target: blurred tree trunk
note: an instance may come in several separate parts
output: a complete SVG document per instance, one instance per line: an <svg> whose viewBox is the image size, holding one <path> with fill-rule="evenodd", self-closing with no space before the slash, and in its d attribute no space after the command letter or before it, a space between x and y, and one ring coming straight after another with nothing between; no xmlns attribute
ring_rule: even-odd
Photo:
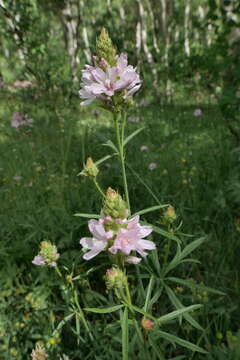
<svg viewBox="0 0 240 360"><path fill-rule="evenodd" d="M222 85L223 83L222 95L220 99L220 107L227 126L231 134L234 136L238 146L240 145L240 128L239 124L240 116L239 117L240 109L240 65L239 61L240 57L240 22L239 18L240 8L240 2L235 2L225 3L224 1L220 0L219 6L224 32L223 44L225 51L225 56L224 60L225 64L225 68L222 75Z"/></svg>
<svg viewBox="0 0 240 360"><path fill-rule="evenodd" d="M159 50L157 39L155 25L155 17L151 2L149 1L151 0L146 0L147 7L151 21L152 36L153 40L153 46L157 54L161 53L160 52L160 48Z"/></svg>
<svg viewBox="0 0 240 360"><path fill-rule="evenodd" d="M186 2L184 14L184 46L185 52L188 57L190 56L190 41L189 37L190 29L190 20L191 4L191 0L186 0Z"/></svg>
<svg viewBox="0 0 240 360"><path fill-rule="evenodd" d="M80 1L66 1L65 6L59 9L59 13L64 32L65 45L70 59L71 70L73 82L78 80L77 75L77 70L79 62L78 52L80 47L79 35L80 19ZM85 39L86 42L86 37ZM85 35L86 36L86 32Z"/></svg>
<svg viewBox="0 0 240 360"><path fill-rule="evenodd" d="M161 4L160 11L160 32L162 36L163 48L163 59L165 83L165 94L166 100L167 102L171 102L173 91L171 81L169 78L169 57L170 43L172 35L172 26L171 22L173 21L173 4L172 0L160 0L160 6Z"/></svg>
<svg viewBox="0 0 240 360"><path fill-rule="evenodd" d="M91 55L89 42L88 35L88 29L86 25L85 24L84 20L86 16L84 14L84 0L80 0L81 20L82 18L82 31L81 29L82 38L84 46L84 47L83 51L88 62L89 64L91 61Z"/></svg>
<svg viewBox="0 0 240 360"><path fill-rule="evenodd" d="M8 9L5 4L4 0L0 0L0 10L2 13L5 19L7 27L9 28L9 32L12 34L14 41L17 46L17 50L19 57L19 58L23 65L25 65L26 64L25 59L25 54L24 43L23 34L20 28L19 24L20 14L15 14Z"/></svg>
<svg viewBox="0 0 240 360"><path fill-rule="evenodd" d="M158 97L159 93L158 77L155 62L154 64L153 56L150 50L149 49L147 41L148 33L147 23L146 18L146 12L142 0L137 0L138 7L139 19L137 26L136 35L137 33L136 39L136 43L137 51L140 55L141 48L142 48L149 66L152 73L153 79L153 84L154 88Z"/></svg>

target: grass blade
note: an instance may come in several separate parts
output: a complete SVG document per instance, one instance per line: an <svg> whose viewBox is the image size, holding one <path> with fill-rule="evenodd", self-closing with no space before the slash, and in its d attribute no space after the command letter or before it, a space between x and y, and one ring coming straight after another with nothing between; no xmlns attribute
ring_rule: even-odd
<svg viewBox="0 0 240 360"><path fill-rule="evenodd" d="M106 308L84 308L83 310L95 313L105 314L106 313L111 313L116 311L122 308L124 306L122 305L117 305L112 307Z"/></svg>
<svg viewBox="0 0 240 360"><path fill-rule="evenodd" d="M187 348L193 351L199 352L205 354L209 353L208 352L196 345L183 339L176 336L160 330L157 330L156 333L160 335L160 337L165 339L169 341L177 344Z"/></svg>
<svg viewBox="0 0 240 360"><path fill-rule="evenodd" d="M158 205L154 206L141 210L137 212L133 215L130 217L133 217L137 215L141 215L151 212L161 209L168 206L170 204L165 204L161 205Z"/></svg>
<svg viewBox="0 0 240 360"><path fill-rule="evenodd" d="M122 359L124 360L128 360L128 354L129 352L128 347L129 343L128 326L128 309L129 308L125 307L123 315L121 322L122 332Z"/></svg>

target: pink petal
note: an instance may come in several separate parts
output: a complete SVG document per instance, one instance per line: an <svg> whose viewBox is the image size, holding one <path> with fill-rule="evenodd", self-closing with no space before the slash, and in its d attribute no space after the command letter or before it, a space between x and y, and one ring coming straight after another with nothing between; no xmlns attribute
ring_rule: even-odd
<svg viewBox="0 0 240 360"><path fill-rule="evenodd" d="M156 249L156 247L155 243L152 243L154 242L147 240L142 240L144 239L140 240L139 239L138 246L139 244L142 248L143 249L152 250Z"/></svg>
<svg viewBox="0 0 240 360"><path fill-rule="evenodd" d="M45 261L40 255L36 255L38 256L35 256L32 262L34 265L41 266L45 265Z"/></svg>
<svg viewBox="0 0 240 360"><path fill-rule="evenodd" d="M130 90L128 91L124 97L125 98L129 97L133 95L138 91L141 86L141 84L135 86Z"/></svg>
<svg viewBox="0 0 240 360"><path fill-rule="evenodd" d="M129 256L126 258L126 262L136 264L140 263L142 259L134 256Z"/></svg>
<svg viewBox="0 0 240 360"><path fill-rule="evenodd" d="M93 246L93 238L88 237L84 237L86 238L82 238L80 241L80 243L84 248L88 249L91 249Z"/></svg>
<svg viewBox="0 0 240 360"><path fill-rule="evenodd" d="M94 80L95 80L100 83L102 84L106 79L106 74L102 69L98 67L97 69L96 67L96 69L92 71L92 73Z"/></svg>
<svg viewBox="0 0 240 360"><path fill-rule="evenodd" d="M145 237L152 233L153 230L151 226L141 226L140 231L141 237Z"/></svg>
<svg viewBox="0 0 240 360"><path fill-rule="evenodd" d="M97 255L106 248L107 244L107 242L103 241L99 241L99 240L92 238L93 246L90 251L85 254L84 254L83 258L86 260L90 260L91 259Z"/></svg>

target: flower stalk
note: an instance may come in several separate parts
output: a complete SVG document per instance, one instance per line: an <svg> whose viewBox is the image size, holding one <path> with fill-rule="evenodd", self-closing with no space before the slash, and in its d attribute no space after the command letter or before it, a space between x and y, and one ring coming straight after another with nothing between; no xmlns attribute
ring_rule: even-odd
<svg viewBox="0 0 240 360"><path fill-rule="evenodd" d="M118 114L114 114L114 121L116 133L117 142L118 150L118 154L121 167L123 181L124 191L128 208L130 213L131 213L129 196L127 180L125 164L124 144L124 133L126 120L126 116L124 113L123 119L121 125L121 134L120 131L120 126L118 116Z"/></svg>

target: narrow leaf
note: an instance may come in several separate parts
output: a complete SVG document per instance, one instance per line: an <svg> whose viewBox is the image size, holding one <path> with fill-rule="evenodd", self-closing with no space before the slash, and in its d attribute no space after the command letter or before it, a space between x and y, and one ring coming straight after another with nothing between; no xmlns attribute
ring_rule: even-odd
<svg viewBox="0 0 240 360"><path fill-rule="evenodd" d="M203 237L201 238L196 240L187 245L183 250L181 254L181 257L180 258L182 259L189 255L192 252L198 247L205 241L205 237Z"/></svg>
<svg viewBox="0 0 240 360"><path fill-rule="evenodd" d="M174 307L178 309L184 308L183 304L180 301L172 290L172 289L167 286L167 285L163 285L165 286L165 289L170 300ZM183 316L185 320L189 322L192 326L199 330L203 331L203 329L198 323L191 315L187 313L186 315L186 312ZM181 316L180 318L180 325L181 323Z"/></svg>
<svg viewBox="0 0 240 360"><path fill-rule="evenodd" d="M53 336L55 336L55 334L59 332L64 325L69 321L70 321L75 314L76 313L72 313L68 315L69 316L64 317L64 319L60 321L60 322L55 330L54 329Z"/></svg>
<svg viewBox="0 0 240 360"><path fill-rule="evenodd" d="M221 291L199 284L197 284L193 281L189 280L185 280L174 277L168 277L166 279L175 283L177 283L188 287L192 289L197 289L205 291L216 294L221 295L225 295L225 293Z"/></svg>
<svg viewBox="0 0 240 360"><path fill-rule="evenodd" d="M129 354L128 347L129 340L128 337L128 309L129 308L125 307L122 319L121 318L122 336L122 359L124 360L128 360L128 352Z"/></svg>
<svg viewBox="0 0 240 360"><path fill-rule="evenodd" d="M155 232L161 235L166 238L167 238L171 240L173 240L179 244L181 243L181 240L176 236L172 233L166 231L155 225L145 223L145 225L149 225L152 226L154 232Z"/></svg>
<svg viewBox="0 0 240 360"><path fill-rule="evenodd" d="M193 351L196 351L205 354L209 353L208 352L196 345L183 339L176 336L160 330L157 330L156 333L158 333L160 336L161 337L171 342L176 343Z"/></svg>
<svg viewBox="0 0 240 360"><path fill-rule="evenodd" d="M125 139L123 143L123 147L124 146L133 138L145 128L146 127L141 127L143 128L140 128L135 131L127 137Z"/></svg>
<svg viewBox="0 0 240 360"><path fill-rule="evenodd" d="M107 142L102 145L105 146L109 147L115 151L117 154L118 152L118 150L114 143L110 140L107 141Z"/></svg>
<svg viewBox="0 0 240 360"><path fill-rule="evenodd" d="M81 213L77 213L73 215L76 216L85 218L98 219L100 218L100 215L94 214Z"/></svg>
<svg viewBox="0 0 240 360"><path fill-rule="evenodd" d="M124 306L122 305L117 305L112 307L106 308L84 308L85 311L89 311L89 312L105 314L106 313L111 313L116 311L122 308Z"/></svg>
<svg viewBox="0 0 240 360"><path fill-rule="evenodd" d="M95 162L95 166L96 164L97 166L109 159L113 157L115 155L108 155L104 157Z"/></svg>
<svg viewBox="0 0 240 360"><path fill-rule="evenodd" d="M134 305L129 305L130 308L135 311L143 315L147 318L148 318L154 321L157 321L157 319L153 316L142 309L141 309Z"/></svg>
<svg viewBox="0 0 240 360"><path fill-rule="evenodd" d="M146 311L147 312L150 299L151 293L153 288L154 282L154 276L152 275L149 282L147 292L146 298L144 306L144 311Z"/></svg>
<svg viewBox="0 0 240 360"><path fill-rule="evenodd" d="M164 204L162 205L158 205L154 206L141 210L137 212L133 215L130 217L133 217L137 215L141 215L151 212L155 211L168 206L168 204Z"/></svg>
<svg viewBox="0 0 240 360"><path fill-rule="evenodd" d="M169 314L164 315L157 319L157 321L159 324L160 325L164 323L168 322L174 319L179 317L180 316L185 313L188 313L194 310L201 308L203 306L200 304L195 304L197 305L193 305L179 309L169 313Z"/></svg>

